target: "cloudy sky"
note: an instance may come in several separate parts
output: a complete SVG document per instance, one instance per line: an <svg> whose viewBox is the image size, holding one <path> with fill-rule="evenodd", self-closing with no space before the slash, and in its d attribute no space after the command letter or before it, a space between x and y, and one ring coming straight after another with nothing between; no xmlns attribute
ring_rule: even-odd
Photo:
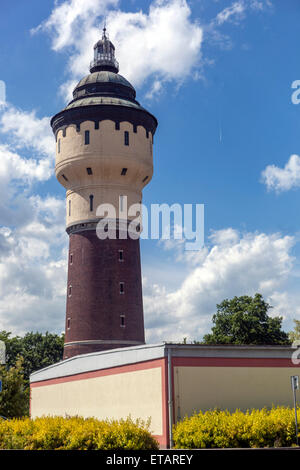
<svg viewBox="0 0 300 470"><path fill-rule="evenodd" d="M300 110L298 88L300 84L299 30L300 5L298 0L152 0L42 0L14 0L1 6L0 27L0 276L0 327L19 335L29 331L49 331L59 333L63 330L65 310L67 238L64 229L65 206L64 191L54 177L54 140L49 123L49 118L65 106L76 83L88 73L88 66L105 17L111 39L115 45L121 73L136 87L138 100L158 118L159 124L155 140L153 179L144 192L144 202L148 207L152 203L205 204L205 247L199 252L187 252L180 241L141 240L146 341L201 339L211 328L211 318L218 302L236 295L262 293L273 307L271 314L283 316L285 331L293 328L293 318L300 318Z"/></svg>

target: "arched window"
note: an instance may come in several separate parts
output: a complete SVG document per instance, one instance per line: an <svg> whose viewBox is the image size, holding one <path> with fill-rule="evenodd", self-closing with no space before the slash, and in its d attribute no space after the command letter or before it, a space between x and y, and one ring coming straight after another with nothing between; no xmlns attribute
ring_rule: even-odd
<svg viewBox="0 0 300 470"><path fill-rule="evenodd" d="M92 213L93 209L93 204L94 196L92 195L89 196L90 204L90 210Z"/></svg>
<svg viewBox="0 0 300 470"><path fill-rule="evenodd" d="M87 129L85 132L85 145L91 144L90 143L90 133Z"/></svg>
<svg viewBox="0 0 300 470"><path fill-rule="evenodd" d="M124 131L124 145L129 146L129 133L128 131Z"/></svg>

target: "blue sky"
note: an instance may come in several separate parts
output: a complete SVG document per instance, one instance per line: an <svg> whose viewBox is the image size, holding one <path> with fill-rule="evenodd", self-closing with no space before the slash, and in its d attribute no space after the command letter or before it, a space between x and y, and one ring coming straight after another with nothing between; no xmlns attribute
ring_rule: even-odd
<svg viewBox="0 0 300 470"><path fill-rule="evenodd" d="M300 318L299 267L300 254L299 239L300 144L299 140L300 106L292 103L292 83L300 78L300 62L297 46L300 17L300 6L297 0L278 1L238 0L161 0L157 1L75 0L59 1L15 0L2 6L0 21L0 79L6 84L6 102L0 108L0 327L20 334L32 330L61 332L64 328L67 238L64 232L64 191L54 177L54 142L49 123L49 118L64 107L76 82L88 73L88 65L105 16L110 36L115 45L121 73L136 87L138 101L157 117L159 124L155 138L153 179L144 191L144 203L203 203L205 207L205 247L199 252L185 252L181 243L145 240L141 242L146 333L148 341L199 339L211 329L211 320L216 304L235 295L262 293L273 307L271 314L284 316L284 327L287 331L293 327L293 318Z"/></svg>

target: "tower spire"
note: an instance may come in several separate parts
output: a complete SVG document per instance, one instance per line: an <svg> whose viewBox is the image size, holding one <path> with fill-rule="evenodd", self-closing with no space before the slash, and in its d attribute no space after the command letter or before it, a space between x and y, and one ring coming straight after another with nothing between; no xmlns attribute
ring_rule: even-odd
<svg viewBox="0 0 300 470"><path fill-rule="evenodd" d="M104 19L104 25L103 29L102 40L103 40L107 39L106 34L107 29L106 26L106 16Z"/></svg>
<svg viewBox="0 0 300 470"><path fill-rule="evenodd" d="M91 73L99 71L110 71L118 74L119 69L119 65L115 57L115 47L109 39L106 33L107 30L106 25L106 18L105 20L103 29L102 38L94 46L94 59L90 65L90 71Z"/></svg>

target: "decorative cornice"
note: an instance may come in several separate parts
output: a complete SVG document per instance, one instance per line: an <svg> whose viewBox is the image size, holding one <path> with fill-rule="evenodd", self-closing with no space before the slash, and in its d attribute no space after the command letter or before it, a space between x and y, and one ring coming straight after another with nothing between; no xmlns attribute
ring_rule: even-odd
<svg viewBox="0 0 300 470"><path fill-rule="evenodd" d="M115 239L117 238L126 239L128 234L128 238L139 239L140 234L142 230L141 224L134 220L130 220L112 219L106 218L105 221L109 224L107 232L107 239ZM101 218L75 223L73 223L65 228L68 235L82 232L92 230L97 232L97 226L102 219L102 218ZM125 234L127 236L124 238Z"/></svg>
<svg viewBox="0 0 300 470"><path fill-rule="evenodd" d="M93 121L95 124L95 128L99 126L99 122L106 120L110 120L116 123L119 123L125 121L129 122L134 126L141 125L154 136L157 125L157 120L153 115L144 109L133 108L120 105L108 105L96 105L82 106L77 108L65 109L54 116L51 120L51 124L54 135L56 136L58 131L67 127L72 124L77 126L75 127L79 133L81 123L85 121Z"/></svg>
<svg viewBox="0 0 300 470"><path fill-rule="evenodd" d="M64 342L64 347L67 347L76 345L80 345L105 344L116 344L121 345L119 344L132 345L142 345L146 343L137 341L129 340L119 340L114 339L110 340L88 340L76 341L65 343Z"/></svg>

